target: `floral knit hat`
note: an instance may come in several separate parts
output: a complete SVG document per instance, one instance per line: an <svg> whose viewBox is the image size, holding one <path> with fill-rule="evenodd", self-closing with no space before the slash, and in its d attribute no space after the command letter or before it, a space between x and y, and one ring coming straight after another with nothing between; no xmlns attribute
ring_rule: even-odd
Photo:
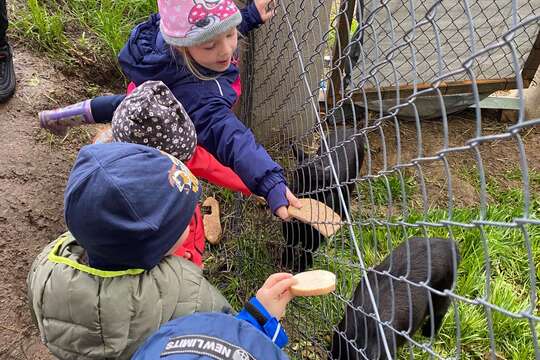
<svg viewBox="0 0 540 360"><path fill-rule="evenodd" d="M187 161L193 156L197 141L195 128L190 118L179 101L174 96L166 85L160 81L147 81L138 87L124 99L114 113L112 121L112 129L113 141L135 143L156 148L172 155L182 161Z"/></svg>
<svg viewBox="0 0 540 360"><path fill-rule="evenodd" d="M232 0L158 0L158 7L161 18L160 23L160 30L165 41L170 44L183 47L194 46L209 41L217 35L221 34L240 24L242 20L241 14L238 8Z"/></svg>

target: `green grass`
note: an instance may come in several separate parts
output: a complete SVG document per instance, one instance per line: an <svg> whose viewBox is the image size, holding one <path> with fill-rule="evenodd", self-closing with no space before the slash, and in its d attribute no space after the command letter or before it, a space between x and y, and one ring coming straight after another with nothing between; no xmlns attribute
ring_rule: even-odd
<svg viewBox="0 0 540 360"><path fill-rule="evenodd" d="M13 26L24 34L25 38L29 38L40 44L45 49L51 51L57 51L61 49L63 45L67 43L67 39L64 33L64 21L61 13L48 11L38 0L27 0L27 10L26 15L16 19Z"/></svg>
<svg viewBox="0 0 540 360"><path fill-rule="evenodd" d="M156 1L138 0L104 0L100 1L86 0L40 1L36 0L27 0L17 6L13 16L12 28L15 36L26 42L30 41L35 46L51 56L58 58L69 64L78 64L80 69L90 65L99 66L101 71L105 71L108 67L120 75L116 59L118 53L125 43L132 28L157 10Z"/></svg>
<svg viewBox="0 0 540 360"><path fill-rule="evenodd" d="M357 209L353 215L353 219L366 221L366 225L354 225L353 230L366 266L374 266L388 254L390 245L397 246L404 238L423 235L454 238L458 244L461 257L455 293L473 302L483 297L490 303L516 315L533 307L535 316L540 316L540 301L530 304L531 283L529 261L522 229L493 226L467 228L459 226L434 227L430 226L403 227L396 224L399 219L415 225L422 221L436 224L449 218L445 209L433 208L426 215L418 211L411 211L405 216L399 214L388 218L387 213ZM491 317L496 352L500 359L531 359L535 356L530 325L527 320L511 317L496 310L489 311L481 305L456 300L446 317L442 328L431 344L433 351L445 357L456 356L458 328L460 335L460 358L465 359L484 359L490 351L490 344L487 318ZM265 211L248 206L246 216L249 221L237 243L235 269L238 276L233 286L227 289L228 296L238 299L239 293L244 300L251 296L270 273L277 271L272 252L281 242L278 222L270 222ZM325 358L320 349L329 345L331 326L339 321L343 313L343 302L336 296L295 299L288 311L286 326L291 336L291 343L288 350L292 358ZM344 228L327 244L316 253L315 267L334 271L338 278L336 293L346 299L350 298L361 277L358 259L352 240L350 229ZM388 175L358 184L358 199L366 207L386 207L390 199L395 203L414 197L418 188L414 178L405 175L401 177ZM523 215L523 195L521 187L506 188L494 178L489 178L486 185L490 200L486 210L485 220L508 223ZM531 195L530 218L540 219L540 172L530 172ZM478 219L480 213L478 207L454 209L451 220L458 223L469 224ZM534 264L540 264L540 227L529 225L524 228L528 233ZM430 356L419 348L406 346L400 351L399 359L409 358L411 351L416 358L426 359ZM519 169L503 175L505 180L521 180ZM417 335L413 338L420 343L429 344L430 339ZM486 259L490 266L489 288L486 284ZM380 219L397 225L389 227L379 223ZM535 279L540 280L540 267L536 265ZM536 331L540 333L540 324L535 324ZM487 254L484 250L484 240L487 245ZM457 322L453 307L457 308ZM317 339L316 347L311 339Z"/></svg>

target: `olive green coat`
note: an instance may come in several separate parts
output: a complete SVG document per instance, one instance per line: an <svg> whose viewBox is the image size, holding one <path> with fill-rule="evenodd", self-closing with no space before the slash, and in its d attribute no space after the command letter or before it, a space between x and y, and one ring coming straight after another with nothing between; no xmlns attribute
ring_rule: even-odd
<svg viewBox="0 0 540 360"><path fill-rule="evenodd" d="M201 269L185 259L174 256L165 257L153 270L103 271L91 268L80 261L84 251L70 233L65 233L55 242L48 245L34 261L27 279L29 302L43 341L54 355L61 359L129 359L143 341L162 324L174 318L195 312L228 311L231 307L222 295L204 279Z"/></svg>

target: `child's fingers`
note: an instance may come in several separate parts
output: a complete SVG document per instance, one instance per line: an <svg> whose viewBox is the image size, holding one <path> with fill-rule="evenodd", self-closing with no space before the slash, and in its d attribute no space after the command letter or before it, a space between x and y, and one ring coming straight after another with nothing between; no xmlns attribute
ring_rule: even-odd
<svg viewBox="0 0 540 360"><path fill-rule="evenodd" d="M279 299L275 301L274 306L275 311L272 315L276 317L279 321L284 315L285 317L285 313L287 310L287 306L289 303L294 297L295 296L291 294L291 292L287 290L283 293Z"/></svg>
<svg viewBox="0 0 540 360"><path fill-rule="evenodd" d="M283 206L276 210L276 216L277 216L283 220L285 221L289 221L290 219L290 217L288 213L287 207Z"/></svg>
<svg viewBox="0 0 540 360"><path fill-rule="evenodd" d="M282 293L280 298L279 301L283 306L285 306L295 297L290 290L287 290L283 293Z"/></svg>
<svg viewBox="0 0 540 360"><path fill-rule="evenodd" d="M271 275L270 275L265 282L262 287L265 288L270 288L274 286L274 285L282 280L292 277L293 275L289 273L275 273Z"/></svg>
<svg viewBox="0 0 540 360"><path fill-rule="evenodd" d="M291 286L295 284L297 281L297 279L290 277L291 278L287 278L283 279L272 286L269 290L270 294L274 297L278 297L279 296L281 300L282 295L289 290Z"/></svg>
<svg viewBox="0 0 540 360"><path fill-rule="evenodd" d="M272 12L271 10L272 16L275 16L277 7L279 6L279 0L272 0Z"/></svg>
<svg viewBox="0 0 540 360"><path fill-rule="evenodd" d="M286 193L286 197L289 202L289 204L297 208L301 208L301 204L297 197L287 188Z"/></svg>
<svg viewBox="0 0 540 360"><path fill-rule="evenodd" d="M292 292L288 290L284 292L276 302L276 304L277 308L281 309L277 317L280 319L285 315L286 309L288 304L294 297L295 296L291 293Z"/></svg>

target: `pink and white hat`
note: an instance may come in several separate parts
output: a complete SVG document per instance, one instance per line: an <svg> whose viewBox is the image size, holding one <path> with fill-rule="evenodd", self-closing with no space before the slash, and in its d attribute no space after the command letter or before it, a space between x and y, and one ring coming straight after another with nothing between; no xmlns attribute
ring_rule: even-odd
<svg viewBox="0 0 540 360"><path fill-rule="evenodd" d="M161 18L160 25L160 29L164 39L169 44L182 47L193 46L209 41L217 35L225 32L241 23L242 19L241 13L233 0L158 0L158 7Z"/></svg>

